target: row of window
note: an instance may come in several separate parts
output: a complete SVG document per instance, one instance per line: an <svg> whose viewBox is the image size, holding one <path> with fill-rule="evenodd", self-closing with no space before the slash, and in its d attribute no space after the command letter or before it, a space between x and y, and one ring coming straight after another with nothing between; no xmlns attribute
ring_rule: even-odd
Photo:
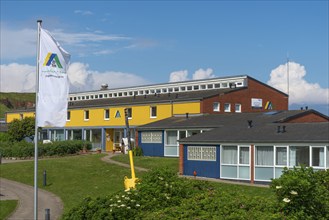
<svg viewBox="0 0 329 220"><path fill-rule="evenodd" d="M177 92L193 91L211 89L227 88L232 86L241 87L243 86L243 82L234 82L230 83L226 82L221 82L223 83L217 82L219 83L209 83L193 85L179 86L169 87L154 89L144 89L131 91L119 92L114 92L108 93L100 92L99 94L81 95L77 96L73 96L69 97L70 101L83 100L95 99L110 98L122 97L133 96L141 95L156 94L166 93Z"/></svg>
<svg viewBox="0 0 329 220"><path fill-rule="evenodd" d="M255 166L260 166L264 167L273 166L289 167L305 165L305 166L322 167L329 167L329 147L326 152L326 146L255 146ZM223 144L222 148L221 159L221 163L224 165L250 165L250 146L224 145ZM202 150L196 150L195 151L196 147L188 147L188 155L191 160L195 160L203 156L194 153L198 151L201 155ZM213 156L215 156L216 152L212 150ZM198 146L197 148L204 148Z"/></svg>
<svg viewBox="0 0 329 220"><path fill-rule="evenodd" d="M151 106L150 109L150 118L156 118L157 116L157 107L155 106ZM104 109L104 120L109 120L110 118L110 113L111 113L110 109ZM128 119L132 119L133 113L132 108L126 108L126 113L128 117ZM84 110L84 120L87 121L90 119L90 114L89 110ZM113 117L116 118L121 118L121 114L119 110L117 110L116 112L115 110ZM70 121L71 119L71 111L68 111L67 114L67 121Z"/></svg>
<svg viewBox="0 0 329 220"><path fill-rule="evenodd" d="M220 112L220 103L218 102L214 102L213 105L213 112ZM238 103L234 104L234 106L235 112L239 112L238 113L242 112L242 108L241 104ZM224 103L224 112L231 112L231 103Z"/></svg>

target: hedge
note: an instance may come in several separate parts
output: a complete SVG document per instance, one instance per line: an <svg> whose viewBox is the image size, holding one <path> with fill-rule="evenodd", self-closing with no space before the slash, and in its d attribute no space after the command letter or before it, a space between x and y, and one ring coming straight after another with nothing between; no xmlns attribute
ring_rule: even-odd
<svg viewBox="0 0 329 220"><path fill-rule="evenodd" d="M82 141L74 140L76 141L61 141L50 143L45 144L39 143L38 146L38 157L47 156L62 156L66 155L75 154L84 148L91 150L92 146L90 142ZM2 157L6 157L27 158L34 157L34 143L30 143L23 141L19 142L0 142L0 153Z"/></svg>

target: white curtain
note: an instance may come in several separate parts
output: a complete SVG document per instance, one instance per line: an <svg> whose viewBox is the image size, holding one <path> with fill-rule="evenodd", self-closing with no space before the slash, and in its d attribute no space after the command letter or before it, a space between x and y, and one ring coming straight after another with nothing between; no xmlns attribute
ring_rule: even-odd
<svg viewBox="0 0 329 220"><path fill-rule="evenodd" d="M284 167L287 163L286 159L287 157L287 151L286 147L276 147L276 165L284 165Z"/></svg>
<svg viewBox="0 0 329 220"><path fill-rule="evenodd" d="M296 147L290 147L289 154L289 166L296 166Z"/></svg>
<svg viewBox="0 0 329 220"><path fill-rule="evenodd" d="M239 163L242 164L249 164L249 147L240 147L240 159Z"/></svg>
<svg viewBox="0 0 329 220"><path fill-rule="evenodd" d="M268 165L272 166L274 164L273 161L273 146L257 146L256 149L256 165Z"/></svg>
<svg viewBox="0 0 329 220"><path fill-rule="evenodd" d="M222 151L222 163L225 164L237 164L237 146L223 146Z"/></svg>
<svg viewBox="0 0 329 220"><path fill-rule="evenodd" d="M167 131L167 145L176 145L177 143L177 131Z"/></svg>

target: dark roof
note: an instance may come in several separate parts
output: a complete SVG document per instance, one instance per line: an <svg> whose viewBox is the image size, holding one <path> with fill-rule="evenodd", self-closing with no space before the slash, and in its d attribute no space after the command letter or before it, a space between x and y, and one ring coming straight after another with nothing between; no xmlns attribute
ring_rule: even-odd
<svg viewBox="0 0 329 220"><path fill-rule="evenodd" d="M248 120L252 120L252 124L256 125L268 123L275 123L286 118L300 113L305 111L299 110L292 110L288 111L274 111L268 112L246 113L234 113L212 114L204 115L192 117L190 114L188 118L184 116L176 116L155 122L144 125L138 127L139 130L170 129L174 129L201 128L215 128L223 126L234 125L244 125L248 126Z"/></svg>
<svg viewBox="0 0 329 220"><path fill-rule="evenodd" d="M140 95L136 96L111 98L100 99L88 100L69 102L69 108L80 108L89 107L108 106L127 105L131 105L151 103L160 103L175 102L199 100L221 94L223 94L237 90L243 89L245 88L237 88L233 89L229 88L227 89L222 89L204 90L174 93L158 94L145 95L140 96Z"/></svg>
<svg viewBox="0 0 329 220"><path fill-rule="evenodd" d="M252 128L248 128L248 126L226 126L209 131L199 134L180 140L180 143L251 143L320 143L329 144L329 122L322 122L320 123L298 123L280 124L276 124L270 123L257 126L253 126ZM285 126L285 132L282 132L282 126ZM279 125L281 132L277 133Z"/></svg>

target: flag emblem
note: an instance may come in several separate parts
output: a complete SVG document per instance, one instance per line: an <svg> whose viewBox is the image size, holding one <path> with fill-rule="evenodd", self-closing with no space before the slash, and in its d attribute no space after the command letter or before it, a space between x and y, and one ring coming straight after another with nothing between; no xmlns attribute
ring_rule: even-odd
<svg viewBox="0 0 329 220"><path fill-rule="evenodd" d="M48 53L43 64L43 66L48 66L60 68L63 68L61 64L57 55L58 54L52 53Z"/></svg>
<svg viewBox="0 0 329 220"><path fill-rule="evenodd" d="M273 109L273 106L271 101L268 101L265 106L265 109L268 110Z"/></svg>

